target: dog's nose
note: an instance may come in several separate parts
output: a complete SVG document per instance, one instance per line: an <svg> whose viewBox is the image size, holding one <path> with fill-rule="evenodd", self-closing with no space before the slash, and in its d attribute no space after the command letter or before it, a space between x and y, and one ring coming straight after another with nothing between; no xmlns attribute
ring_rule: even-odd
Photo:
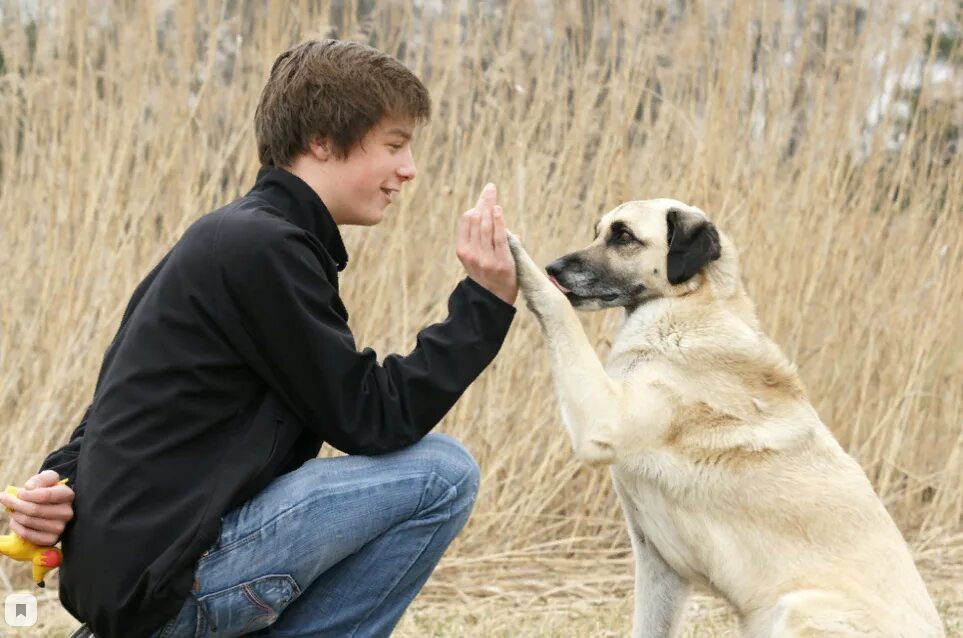
<svg viewBox="0 0 963 638"><path fill-rule="evenodd" d="M555 277L559 275L564 268L565 262L565 258L563 257L555 260L546 266L546 272L551 276Z"/></svg>

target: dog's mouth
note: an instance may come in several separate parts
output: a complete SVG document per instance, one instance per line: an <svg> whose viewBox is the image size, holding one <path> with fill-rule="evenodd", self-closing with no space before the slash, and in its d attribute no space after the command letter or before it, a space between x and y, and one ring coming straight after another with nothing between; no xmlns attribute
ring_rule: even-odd
<svg viewBox="0 0 963 638"><path fill-rule="evenodd" d="M590 294L580 294L564 288L560 286L566 297L572 304L577 306L593 302L601 302L604 304L610 304L618 300L623 296L618 293Z"/></svg>
<svg viewBox="0 0 963 638"><path fill-rule="evenodd" d="M577 287L574 291L567 287L554 277L550 276L552 282L566 297L574 307L637 307L658 296L651 293L643 284L630 291L615 290L611 289L605 290L585 290Z"/></svg>
<svg viewBox="0 0 963 638"><path fill-rule="evenodd" d="M591 295L579 294L566 287L553 276L549 274L549 279L554 286L564 294L571 302L578 301L600 300L607 303L614 301L621 296L617 293L595 294Z"/></svg>
<svg viewBox="0 0 963 638"><path fill-rule="evenodd" d="M552 285L562 292L574 307L585 308L603 308L636 305L641 301L635 298L646 291L646 286L639 284L633 287L608 279L601 274L585 268L563 268L558 260L546 268L546 274Z"/></svg>
<svg viewBox="0 0 963 638"><path fill-rule="evenodd" d="M549 276L550 281L563 293L567 295L572 293L571 291L560 283L554 276L550 275Z"/></svg>
<svg viewBox="0 0 963 638"><path fill-rule="evenodd" d="M617 293L612 293L592 295L585 295L577 294L571 291L566 291L565 294L571 301L588 301L597 300L608 303L615 301L622 296Z"/></svg>

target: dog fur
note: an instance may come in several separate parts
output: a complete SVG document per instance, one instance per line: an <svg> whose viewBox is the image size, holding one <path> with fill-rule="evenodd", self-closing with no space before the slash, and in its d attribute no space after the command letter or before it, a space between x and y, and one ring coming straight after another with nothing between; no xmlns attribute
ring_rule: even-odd
<svg viewBox="0 0 963 638"><path fill-rule="evenodd" d="M634 638L679 636L687 596L693 584L713 590L734 605L746 637L942 637L944 628L902 536L858 464L844 452L810 404L795 367L763 332L740 278L737 254L732 242L699 209L672 199L628 202L605 214L596 226L596 239L587 247L556 260L543 271L528 256L517 237L509 235L521 292L545 334L562 417L577 457L588 464L607 464L623 510L636 562ZM573 308L589 309L623 307L626 315L604 366L590 345Z"/></svg>

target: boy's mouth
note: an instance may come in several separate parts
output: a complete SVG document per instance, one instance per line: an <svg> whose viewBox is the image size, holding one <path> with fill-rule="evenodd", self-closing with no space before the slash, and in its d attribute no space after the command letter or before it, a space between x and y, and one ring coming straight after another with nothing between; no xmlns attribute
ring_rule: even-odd
<svg viewBox="0 0 963 638"><path fill-rule="evenodd" d="M381 188L381 190L385 195L389 203L393 202L394 195L399 191L391 189L385 188Z"/></svg>

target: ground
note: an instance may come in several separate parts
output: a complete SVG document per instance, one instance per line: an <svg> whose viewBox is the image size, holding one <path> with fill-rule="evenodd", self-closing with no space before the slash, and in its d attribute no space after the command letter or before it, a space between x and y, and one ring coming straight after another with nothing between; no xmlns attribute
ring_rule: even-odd
<svg viewBox="0 0 963 638"><path fill-rule="evenodd" d="M429 589L424 600L418 600L403 618L394 634L397 638L534 638L539 637L562 638L614 638L628 635L631 621L631 601L628 596L623 601L604 600L595 602L572 597L565 599L532 600L524 604L496 595L444 602L432 597ZM689 601L684 638L736 638L738 634L736 622L725 603L711 596L697 594ZM55 592L49 591L38 595L38 624L29 629L0 628L0 637L64 638L78 625L57 602ZM951 638L963 638L963 577L930 584L930 588L937 602Z"/></svg>

